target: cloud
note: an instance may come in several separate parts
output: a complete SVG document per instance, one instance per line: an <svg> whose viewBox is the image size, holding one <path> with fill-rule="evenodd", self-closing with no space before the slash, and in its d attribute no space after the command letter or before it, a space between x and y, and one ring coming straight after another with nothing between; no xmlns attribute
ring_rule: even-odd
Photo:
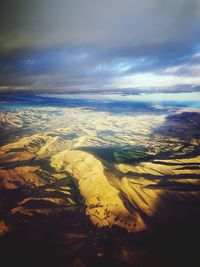
<svg viewBox="0 0 200 267"><path fill-rule="evenodd" d="M52 0L20 0L16 2L15 0L6 0L1 2L1 46L6 48L18 48L22 47L43 48L61 45L98 45L101 47L119 47L129 47L150 46L169 42L182 43L186 43L191 42L197 39L198 23L200 18L199 9L199 0L169 0L164 2L157 0L139 0L104 0L100 1L96 0L67 0L60 0L56 1Z"/></svg>
<svg viewBox="0 0 200 267"><path fill-rule="evenodd" d="M199 85L198 73L200 64L198 58L200 38L199 30L200 20L200 0L170 0L166 1L154 0L99 0L42 0L1 0L0 7L0 86L9 87L24 87L30 90L61 90L65 91L76 90L106 90L114 89L124 83L129 87L151 87L155 84L166 88L175 85ZM188 77L181 80L184 75Z"/></svg>
<svg viewBox="0 0 200 267"><path fill-rule="evenodd" d="M158 88L166 88L168 89L177 85L182 86L191 86L190 91L197 86L200 85L200 77L184 77L173 75L165 74L167 75L162 75L151 73L145 73L140 74L137 74L125 76L117 80L115 84L113 85L117 88L147 88L147 89L151 88L155 88L155 90Z"/></svg>

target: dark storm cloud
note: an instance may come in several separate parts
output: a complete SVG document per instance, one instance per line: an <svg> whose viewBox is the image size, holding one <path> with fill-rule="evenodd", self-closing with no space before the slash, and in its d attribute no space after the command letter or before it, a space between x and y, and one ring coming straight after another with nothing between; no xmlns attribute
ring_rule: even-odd
<svg viewBox="0 0 200 267"><path fill-rule="evenodd" d="M194 57L198 55L200 39L200 0L170 0L166 1L156 0L106 0L56 0L31 0L6 0L0 2L0 84L1 88L12 87L28 88L30 90L72 90L105 90L114 89L117 84L117 80L127 76L136 75L140 72L144 74L149 72L158 75L168 75L181 76L188 72L191 77L196 74L200 63L198 58L194 63ZM192 90L192 82L188 90ZM199 82L195 79L195 85ZM186 84L190 83L191 79Z"/></svg>

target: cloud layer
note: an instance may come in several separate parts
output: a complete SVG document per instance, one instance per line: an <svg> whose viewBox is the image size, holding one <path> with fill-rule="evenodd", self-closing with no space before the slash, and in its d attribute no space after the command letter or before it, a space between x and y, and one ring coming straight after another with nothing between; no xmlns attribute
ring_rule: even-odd
<svg viewBox="0 0 200 267"><path fill-rule="evenodd" d="M56 1L52 0L2 0L0 4L0 88L4 90L11 88L42 91L65 92L89 91L112 90L140 89L142 90L151 88L167 90L172 87L178 88L187 86L188 91L196 90L200 84L199 72L200 68L200 0L170 0L166 1L156 0L100 0L60 0Z"/></svg>

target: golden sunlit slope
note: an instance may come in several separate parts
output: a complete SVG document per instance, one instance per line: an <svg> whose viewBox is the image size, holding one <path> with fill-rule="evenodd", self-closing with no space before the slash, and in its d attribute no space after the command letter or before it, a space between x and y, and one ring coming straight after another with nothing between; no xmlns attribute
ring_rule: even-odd
<svg viewBox="0 0 200 267"><path fill-rule="evenodd" d="M120 190L113 185L109 182L109 176L113 175L108 169L106 170L102 163L93 156L85 152L74 150L71 151L67 150L57 154L52 158L51 165L53 167L58 171L66 171L77 180L77 183L80 191L85 200L87 207L87 212L95 225L101 226L105 226L114 224L119 225L125 225L127 229L134 229L136 223L134 214L130 214L124 205L120 197ZM116 183L120 183L117 179L116 177Z"/></svg>

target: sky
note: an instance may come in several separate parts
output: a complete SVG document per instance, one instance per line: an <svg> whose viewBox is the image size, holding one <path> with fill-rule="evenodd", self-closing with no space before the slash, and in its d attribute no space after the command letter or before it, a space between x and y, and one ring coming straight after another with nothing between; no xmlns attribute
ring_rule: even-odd
<svg viewBox="0 0 200 267"><path fill-rule="evenodd" d="M52 93L79 93L88 92L93 93L102 92L106 93L115 92L122 92L132 94L138 94L142 92L160 93L200 92L200 0L93 0L0 0L0 92L15 91L45 92Z"/></svg>

